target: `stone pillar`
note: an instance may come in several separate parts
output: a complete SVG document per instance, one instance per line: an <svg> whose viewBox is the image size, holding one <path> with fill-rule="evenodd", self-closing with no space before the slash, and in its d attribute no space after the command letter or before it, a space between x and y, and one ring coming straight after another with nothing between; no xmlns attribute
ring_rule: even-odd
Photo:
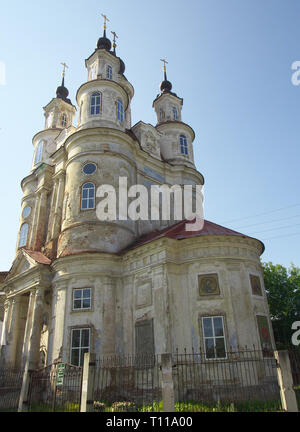
<svg viewBox="0 0 300 432"><path fill-rule="evenodd" d="M102 282L103 284L103 303L102 330L102 334L101 355L115 355L115 287L114 282L110 277L105 277Z"/></svg>
<svg viewBox="0 0 300 432"><path fill-rule="evenodd" d="M174 387L172 375L172 357L171 353L161 354L161 369L162 387L163 409L164 412L175 412L174 403Z"/></svg>
<svg viewBox="0 0 300 432"><path fill-rule="evenodd" d="M280 351L275 351L275 357L278 363L277 373L278 377L278 382L280 387L280 391L282 406L285 411L292 412L298 412L298 408L296 396L293 387L293 380L289 358L289 354L287 350Z"/></svg>
<svg viewBox="0 0 300 432"><path fill-rule="evenodd" d="M95 369L96 365L95 361L96 357L94 353L85 353L84 356L83 374L82 381L82 386L81 401L80 412L89 412L93 411L93 405L94 387Z"/></svg>
<svg viewBox="0 0 300 432"><path fill-rule="evenodd" d="M4 303L4 317L2 331L0 343L0 347L1 351L0 352L0 364L3 365L6 363L7 352L7 341L8 335L9 317L11 313L12 303L12 299L10 298L11 299L6 299Z"/></svg>
<svg viewBox="0 0 300 432"><path fill-rule="evenodd" d="M67 285L68 281L56 281L55 284L55 288L53 298L53 302L55 303L55 307L51 324L52 340L52 352L51 356L52 358L52 362L60 359L62 362L63 350L66 349L64 345L65 323L66 308L67 290ZM65 352L64 358L67 354Z"/></svg>
<svg viewBox="0 0 300 432"><path fill-rule="evenodd" d="M170 327L170 321L168 291L168 286L165 267L164 265L161 265L153 268L153 286L152 290L153 294L153 301L155 313L154 328L154 338L156 350L157 353L162 353L169 352L171 348Z"/></svg>
<svg viewBox="0 0 300 432"><path fill-rule="evenodd" d="M27 366L29 370L37 368L39 364L40 346L41 331L42 325L43 303L44 287L38 287L31 290L26 324L25 331L24 344L22 354L22 362Z"/></svg>
<svg viewBox="0 0 300 432"><path fill-rule="evenodd" d="M20 296L16 296L12 298L11 313L6 343L7 343L6 352L6 362L12 367L14 367L16 362L16 353L18 337L19 324L20 310L20 300L21 300Z"/></svg>

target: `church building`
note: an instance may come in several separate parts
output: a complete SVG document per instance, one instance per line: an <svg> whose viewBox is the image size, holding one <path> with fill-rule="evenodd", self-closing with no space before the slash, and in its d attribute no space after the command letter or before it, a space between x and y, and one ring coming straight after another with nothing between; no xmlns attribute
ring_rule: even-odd
<svg viewBox="0 0 300 432"><path fill-rule="evenodd" d="M116 34L112 43L107 36L105 26L94 52L85 60L87 79L78 89L75 104L71 102L65 83L65 73L54 98L44 107L45 127L33 136L33 162L31 171L21 182L23 194L15 258L8 273L4 272L0 285L4 307L0 352L0 364L18 368L37 368L59 361L82 366L84 352L95 352L97 356L117 354L167 353L185 349L189 352L203 350L207 359L225 359L229 350L247 346L267 349L274 346L260 257L265 247L261 241L206 220L201 230L186 230L186 220L133 220L129 218L103 221L97 216L98 188L103 184L112 186L118 191L120 177L127 179L128 188L133 185L142 185L149 189L154 185L193 185L203 185L205 180L194 164L194 147L195 134L191 126L183 121L183 99L174 92L164 64L164 77L153 105L157 118L156 126L140 121L131 125L131 103L135 90L125 76L125 64L116 52ZM72 125L77 114L77 126Z"/></svg>

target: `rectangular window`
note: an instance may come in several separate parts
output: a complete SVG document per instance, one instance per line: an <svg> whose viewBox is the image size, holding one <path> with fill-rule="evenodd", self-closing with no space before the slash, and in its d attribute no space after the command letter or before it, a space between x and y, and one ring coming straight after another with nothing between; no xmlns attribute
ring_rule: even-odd
<svg viewBox="0 0 300 432"><path fill-rule="evenodd" d="M71 354L70 363L77 366L83 366L84 358L85 353L89 352L90 348L90 328L81 328L79 329L72 329L71 336Z"/></svg>
<svg viewBox="0 0 300 432"><path fill-rule="evenodd" d="M205 355L206 359L222 359L226 358L226 348L224 328L224 320L222 316L216 316L212 317L202 317L202 324L204 341Z"/></svg>
<svg viewBox="0 0 300 432"><path fill-rule="evenodd" d="M257 296L261 296L263 295L262 292L260 280L259 276L254 275L250 275L250 279L252 291L252 294Z"/></svg>
<svg viewBox="0 0 300 432"><path fill-rule="evenodd" d="M269 326L268 321L268 317L264 316L257 315L257 322L261 346L263 352L263 356L266 357L272 357L273 354L272 345Z"/></svg>
<svg viewBox="0 0 300 432"><path fill-rule="evenodd" d="M83 310L90 309L91 307L91 289L89 288L84 288L82 289L74 289L73 292L73 310Z"/></svg>

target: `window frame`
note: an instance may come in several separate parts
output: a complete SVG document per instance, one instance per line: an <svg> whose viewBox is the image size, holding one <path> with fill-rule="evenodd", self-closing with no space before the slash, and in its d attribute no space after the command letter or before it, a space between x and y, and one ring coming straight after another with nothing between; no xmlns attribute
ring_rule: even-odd
<svg viewBox="0 0 300 432"><path fill-rule="evenodd" d="M94 210L96 207L96 185L92 182L88 181L81 185L80 202L80 210L83 211ZM86 200L88 203L91 198L89 195L85 198L83 198L83 194L84 186L88 184L92 184L93 186L94 193L93 194L93 207L91 207L83 208L82 203L83 205L83 200ZM91 189L93 188L89 188L88 190Z"/></svg>
<svg viewBox="0 0 300 432"><path fill-rule="evenodd" d="M43 153L45 141L44 140L40 140L42 141L39 141L38 145L37 145L34 157L34 165L36 165L42 162Z"/></svg>
<svg viewBox="0 0 300 432"><path fill-rule="evenodd" d="M94 162L87 162L83 164L82 167L82 171L84 175L89 176L95 174L95 172L96 172L98 168L96 163ZM84 168L88 165L94 165L95 167L95 171L94 169L93 173L88 173L84 172Z"/></svg>
<svg viewBox="0 0 300 432"><path fill-rule="evenodd" d="M260 276L258 274L250 273L249 272L250 289L251 295L256 298L260 299L264 299L264 295L262 283ZM258 278L259 282L260 295L253 292L252 279L252 278Z"/></svg>
<svg viewBox="0 0 300 432"><path fill-rule="evenodd" d="M173 106L172 109L173 116L173 120L177 121L178 119L178 110L176 106Z"/></svg>
<svg viewBox="0 0 300 432"><path fill-rule="evenodd" d="M189 155L188 146L187 137L185 135L181 134L180 134L179 138L180 144L180 151L181 155L187 156ZM185 151L182 151L183 150Z"/></svg>
<svg viewBox="0 0 300 432"><path fill-rule="evenodd" d="M21 213L23 219L27 219L30 216L32 209L30 205L26 204L23 209L22 211L22 215ZM25 216L24 214L24 211L27 210L28 210L28 212Z"/></svg>
<svg viewBox="0 0 300 432"><path fill-rule="evenodd" d="M96 116L101 114L102 112L102 93L98 91L94 91L96 92L91 93L90 100L90 111L89 109L90 116ZM93 98L95 98L99 96L100 98L100 102L98 103L93 104ZM92 109L96 110L94 111L96 112L92 113ZM99 112L97 112L97 108L99 108Z"/></svg>
<svg viewBox="0 0 300 432"><path fill-rule="evenodd" d="M73 312L88 311L92 310L92 288L90 287L85 287L83 288L73 288L72 293L72 310ZM83 307L83 300L87 300L85 299L89 299L90 303L90 306L88 307ZM79 301L80 299L81 303L81 307L79 308L75 308L74 304L76 300ZM85 290L89 290L90 294L89 297L83 297L83 291ZM82 296L79 298L75 298L75 293L76 291L80 291L82 292Z"/></svg>
<svg viewBox="0 0 300 432"><path fill-rule="evenodd" d="M113 70L111 65L107 65L106 68L106 79L112 80Z"/></svg>
<svg viewBox="0 0 300 432"><path fill-rule="evenodd" d="M29 224L26 222L21 225L19 233L18 248L26 247L28 240ZM26 228L26 237L22 231L25 226ZM21 241L23 238L23 242L21 245Z"/></svg>
<svg viewBox="0 0 300 432"><path fill-rule="evenodd" d="M204 315L206 316L201 316L201 321L203 340L203 344L205 356L205 360L210 361L214 361L223 360L227 359L227 349L226 336L225 319L224 315ZM212 325L213 335L214 336L205 336L204 321L204 319L211 319L213 324L213 318L221 318L222 320L223 336L215 336L215 329L214 324ZM216 339L223 339L224 341L225 357L217 357L216 354ZM206 339L213 339L214 341L214 357L207 357L206 343Z"/></svg>
<svg viewBox="0 0 300 432"><path fill-rule="evenodd" d="M72 361L72 355L74 350L78 350L79 352L79 356L78 358L80 363L75 366L83 366L83 362L81 365L81 351L87 349L86 353L87 352L90 352L91 348L91 328L89 327L73 327L75 328L71 328L70 341L70 364L74 364L75 365ZM89 344L87 348L87 346L83 346L81 345L82 337L82 332L86 330L88 330L89 334ZM75 331L80 331L79 347L73 347L73 335ZM84 360L84 356L83 354L83 358Z"/></svg>
<svg viewBox="0 0 300 432"><path fill-rule="evenodd" d="M124 106L123 102L121 98L118 98L117 101L117 120L121 122L122 124L124 121Z"/></svg>
<svg viewBox="0 0 300 432"><path fill-rule="evenodd" d="M62 113L61 120L61 125L64 129L67 125L67 121L68 119L66 113Z"/></svg>

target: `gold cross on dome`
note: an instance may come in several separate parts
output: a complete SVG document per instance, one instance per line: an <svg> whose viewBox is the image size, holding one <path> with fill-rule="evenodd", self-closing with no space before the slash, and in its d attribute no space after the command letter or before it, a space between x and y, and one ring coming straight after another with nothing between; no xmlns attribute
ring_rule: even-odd
<svg viewBox="0 0 300 432"><path fill-rule="evenodd" d="M168 64L168 62L164 59L160 59L160 61L162 61L164 65L163 66L163 71L166 71L166 64Z"/></svg>
<svg viewBox="0 0 300 432"><path fill-rule="evenodd" d="M118 34L117 36L116 32L112 31L110 32L112 33L114 37L113 41L114 45L116 42L116 38L118 38Z"/></svg>
<svg viewBox="0 0 300 432"><path fill-rule="evenodd" d="M61 63L62 67L63 65L63 70L62 74L63 78L65 75L65 71L67 67L68 69L68 65L65 63Z"/></svg>
<svg viewBox="0 0 300 432"><path fill-rule="evenodd" d="M101 14L104 19L104 24L103 28L106 29L106 24L107 20L109 23L110 21L106 15L105 14Z"/></svg>

